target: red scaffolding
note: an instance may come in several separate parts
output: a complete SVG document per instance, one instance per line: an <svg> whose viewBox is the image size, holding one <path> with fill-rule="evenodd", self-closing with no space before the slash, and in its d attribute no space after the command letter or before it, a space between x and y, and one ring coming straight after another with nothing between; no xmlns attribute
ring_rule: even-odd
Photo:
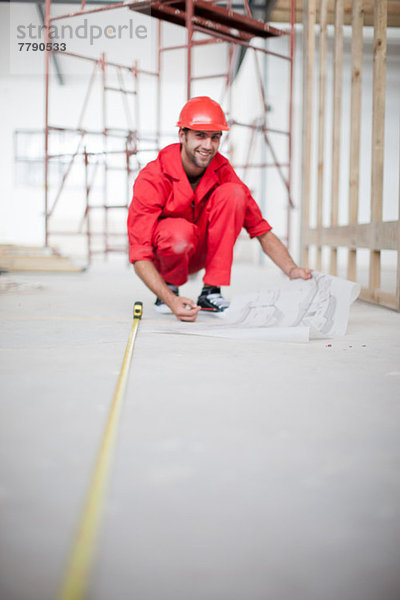
<svg viewBox="0 0 400 600"><path fill-rule="evenodd" d="M244 168L244 175L250 169L276 168L287 193L286 243L290 241L290 210L293 206L292 191L293 80L295 0L291 2L291 27L285 31L254 19L247 0L243 0L244 15L232 10L232 1L228 0L223 7L214 0L164 0L128 1L85 10L86 0L82 0L80 11L51 17L51 0L46 0L45 22L46 42L50 41L49 33L51 24L57 20L125 7L137 12L149 14L158 19L158 53L157 68L153 71L140 70L137 62L131 67L106 61L105 55L99 59L63 52L63 56L92 61L94 65L82 113L84 114L87 100L96 70L101 69L103 86L103 131L90 133L101 135L103 140L102 152L88 152L84 145L87 132L79 123L75 131L79 136L77 147L71 156L55 198L50 205L49 188L49 162L60 157L49 152L49 141L52 131L63 129L49 125L49 82L50 52L46 43L46 58L45 153L45 241L48 246L51 235L72 235L66 232L51 230L51 219L72 166L77 157L84 161L85 169L85 207L80 226L80 235L84 226L87 240L87 260L89 264L93 255L92 242L93 234L90 216L92 210L102 209L104 213L103 245L100 252L104 254L115 251L125 251L126 247L114 246L110 241L112 235L108 230L108 212L114 208L127 210L130 198L128 191L126 202L120 205L109 205L105 191L103 205L91 206L90 199L94 176L99 165L103 165L106 189L109 156L118 152L124 155L127 187L132 175L141 166L137 160L134 168L131 163L132 156L137 158L139 137L136 126L118 132L106 127L106 92L120 92L126 101L128 95L138 95L138 73L146 74L156 78L156 130L153 137L156 149L160 148L161 124L161 81L162 61L167 51L185 50L187 59L186 86L187 99L191 97L193 82L202 79L224 78L224 86L221 103L227 105L226 111L231 127L244 128L250 132L249 144L246 161L235 168ZM231 108L232 86L235 74L234 56L240 46L254 55L256 76L263 112L249 123L240 122L232 117ZM270 127L267 118L268 109L265 86L258 59L258 55L269 55L289 63L288 102L288 129L278 129ZM193 76L193 47L219 43L228 44L227 70L223 73L212 73L200 76ZM186 43L168 46L162 46L162 21L170 22L186 28ZM256 39L263 39L283 36L289 38L289 51L285 55L251 43ZM124 70L134 77L134 89L126 89L121 80L116 88L107 85L106 74L107 68L116 68L119 75ZM260 135L271 157L270 161L252 161L255 135ZM286 160L280 160L270 136L276 134L287 138ZM117 151L109 151L108 138L119 135L125 147ZM202 35L202 39L194 39L197 32ZM229 143L229 132L224 142ZM136 114L135 124L140 119Z"/></svg>
<svg viewBox="0 0 400 600"><path fill-rule="evenodd" d="M132 159L137 157L138 153L153 151L160 145L156 135L152 140L156 148L139 148L137 125L139 119L138 108L133 120L126 96L136 96L138 92L138 74L156 76L158 74L139 69L136 62L132 67L107 61L104 54L98 59L71 53L62 53L72 58L90 61L94 64L77 127L73 128L58 127L49 124L47 110L45 133L46 144L45 165L45 179L46 246L48 245L50 237L84 235L87 239L87 261L89 265L94 253L126 252L126 235L109 231L109 211L120 210L127 211L130 199L129 186L131 184L132 174L140 168L140 161L132 166ZM85 208L77 231L56 230L51 227L52 220L72 169L77 160L83 160L84 173ZM83 120L97 72L101 75L102 89L102 114L103 126L101 130L91 130L83 127ZM107 121L107 94L116 92L121 94L128 124L126 129L109 127ZM125 171L126 183L126 194L125 201L121 203L110 203L108 197L108 174L114 170ZM49 142L53 132L68 132L76 134L78 138L74 152L69 154L63 153L50 153ZM56 161L61 159L67 160L61 181L53 197L49 196L49 166L51 161ZM103 203L93 205L90 200L95 178L100 168L103 170ZM91 226L91 212L103 210L103 232L94 232ZM102 142L102 150L88 151L85 143L88 137L99 136ZM117 71L119 85L115 88L107 82L107 71L111 68ZM123 70L133 77L134 84L133 89L129 89L122 77ZM104 239L100 249L93 249L93 239L99 235ZM124 242L120 247L110 240L115 236L124 238ZM109 140L119 140L119 149L112 149L109 145ZM122 159L123 165L112 164L113 159L118 156ZM48 81L46 86L48 99Z"/></svg>

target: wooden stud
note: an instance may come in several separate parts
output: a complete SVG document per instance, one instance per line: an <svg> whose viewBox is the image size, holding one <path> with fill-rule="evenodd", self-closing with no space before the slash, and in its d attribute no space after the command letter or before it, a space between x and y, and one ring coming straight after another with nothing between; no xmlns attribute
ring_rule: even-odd
<svg viewBox="0 0 400 600"><path fill-rule="evenodd" d="M311 152L312 130L313 96L314 63L315 57L315 32L314 34L315 23L316 7L315 0L305 0L303 7L303 98L303 112L302 149L302 232L309 228L310 208L310 190ZM309 248L301 244L302 250L302 264L309 265Z"/></svg>
<svg viewBox="0 0 400 600"><path fill-rule="evenodd" d="M326 81L327 57L327 24L328 0L321 0L320 5L319 51L319 96L318 119L318 158L317 181L317 226L322 228L323 208L324 204L323 200L324 158L325 128ZM317 251L316 266L317 270L321 270L322 266L322 249L318 246Z"/></svg>
<svg viewBox="0 0 400 600"><path fill-rule="evenodd" d="M360 145L361 118L362 108L362 65L363 43L363 23L364 19L363 6L363 0L353 0L352 35L351 66L351 98L350 121L350 156L349 179L349 224L358 223L359 187ZM351 281L356 281L356 249L349 250L347 276Z"/></svg>
<svg viewBox="0 0 400 600"><path fill-rule="evenodd" d="M396 284L397 282L396 289L396 299L397 305L396 309L400 312L400 163L399 165L399 210L397 226L397 238L399 241L399 245L397 255L397 273ZM399 157L399 163L400 161L400 155Z"/></svg>
<svg viewBox="0 0 400 600"><path fill-rule="evenodd" d="M269 18L269 22L277 22L279 23L286 22L290 23L291 9L291 0L278 0L275 5ZM388 0L387 23L388 27L400 27L400 4L399 0ZM373 26L374 0L364 0L364 22L365 26ZM344 0L344 25L352 25L352 0ZM303 0L296 0L296 7L295 14L297 23L301 23L304 15L303 8L305 11ZM328 11L328 24L334 24L335 20L335 14L332 6Z"/></svg>
<svg viewBox="0 0 400 600"><path fill-rule="evenodd" d="M332 175L331 198L331 226L336 226L338 223L338 204L339 200L338 196L339 186L340 156L341 111L342 87L343 47L343 0L336 0L335 5L335 33L334 56L334 73L333 96L333 123L332 146ZM330 256L330 273L337 276L337 248L332 248Z"/></svg>
<svg viewBox="0 0 400 600"><path fill-rule="evenodd" d="M312 95L313 71L314 63L310 64L310 46L314 57L314 43L307 28L311 24L308 12L304 24L304 82L303 96L304 100L303 117L303 203L302 242L303 252L308 252L308 248L315 246L320 253L323 245L332 248L331 263L334 270L336 266L335 252L338 247L347 247L349 252L348 277L356 279L356 251L362 247L371 251L369 288L362 288L360 298L393 309L400 310L400 194L399 199L399 219L395 221L382 221L385 106L386 16L387 0L375 0L372 139L371 174L371 223L358 224L361 109L361 82L362 66L364 10L370 0L352 0L352 64L350 130L349 216L349 224L342 226L337 225L339 198L337 184L340 161L339 133L340 129L340 101L341 25L340 14L342 1L346 12L346 0L335 0L336 18L335 62L334 69L333 126L332 185L331 222L329 227L322 227L323 203L321 199L324 163L323 159L324 113L324 72L321 67L324 63L324 44L323 35L325 0L321 0L321 45L319 89L320 104L319 109L318 180L319 201L316 227L311 229L309 225L310 164ZM380 256L382 250L396 251L398 257L396 294L380 290Z"/></svg>
<svg viewBox="0 0 400 600"><path fill-rule="evenodd" d="M375 0L374 21L373 80L373 99L372 132L371 175L371 222L382 221L383 195L383 179L384 145L385 103L386 79L386 34L387 12L387 0ZM380 286L381 256L380 251L372 251L370 259L369 287L377 290Z"/></svg>

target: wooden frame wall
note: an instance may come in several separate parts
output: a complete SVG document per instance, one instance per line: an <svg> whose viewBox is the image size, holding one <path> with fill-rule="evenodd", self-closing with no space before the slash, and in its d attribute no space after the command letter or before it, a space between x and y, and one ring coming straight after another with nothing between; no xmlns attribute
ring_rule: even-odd
<svg viewBox="0 0 400 600"><path fill-rule="evenodd" d="M371 218L368 224L358 224L360 144L361 122L362 115L361 94L364 13L362 0L353 0L352 11L351 94L349 149L350 156L348 190L349 194L348 225L338 225L339 200L338 187L340 158L343 46L343 0L304 0L303 5L303 125L302 194L302 255L304 264L309 264L309 248L314 245L317 250L315 268L320 270L322 246L330 247L330 272L337 275L337 251L340 246L348 249L347 278L357 280L356 257L357 249L368 248L370 253L369 286L363 287L359 298L400 311L400 211L398 221L382 221L383 189L386 57L387 0L374 0L374 34L372 98L373 102L372 124L371 183ZM328 10L334 9L335 38L334 43L334 56L331 187L330 198L324 198L324 170L326 166L324 157L325 133ZM397 288L394 294L381 289L381 250L397 250ZM317 180L316 227L310 228L310 206L311 178L314 173L311 162L313 137L313 109L318 111L317 156ZM316 59L315 42L315 28L317 9L319 16L319 54L318 107L313 107L314 72ZM330 200L330 227L324 227L322 216L325 203Z"/></svg>

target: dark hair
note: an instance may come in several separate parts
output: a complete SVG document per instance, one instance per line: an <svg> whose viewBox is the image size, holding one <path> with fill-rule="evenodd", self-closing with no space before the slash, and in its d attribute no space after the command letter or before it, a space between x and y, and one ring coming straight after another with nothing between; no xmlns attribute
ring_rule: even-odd
<svg viewBox="0 0 400 600"><path fill-rule="evenodd" d="M192 131L199 131L197 130L193 130L187 127L182 127L181 129L185 134L186 136L187 134L187 132ZM220 133L222 138L222 131L216 131L213 133Z"/></svg>

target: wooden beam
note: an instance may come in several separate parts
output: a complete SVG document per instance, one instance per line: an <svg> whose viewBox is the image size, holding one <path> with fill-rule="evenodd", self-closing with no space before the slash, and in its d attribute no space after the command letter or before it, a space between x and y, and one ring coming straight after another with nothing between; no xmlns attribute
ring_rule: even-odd
<svg viewBox="0 0 400 600"><path fill-rule="evenodd" d="M363 23L364 19L363 4L363 0L353 0L352 33L351 62L351 98L350 121L350 138L349 142L350 148L349 185L349 224L357 223L358 219L359 193L360 140L362 104L362 73L363 51ZM356 250L349 250L348 261L347 276L351 281L356 281Z"/></svg>
<svg viewBox="0 0 400 600"><path fill-rule="evenodd" d="M371 174L371 222L378 222L382 220L383 208L383 177L384 155L384 135L386 80L386 32L387 0L375 0L374 29L373 72L373 98L372 131ZM381 258L380 251L376 250L371 252L370 260L369 288L380 288L380 276Z"/></svg>
<svg viewBox="0 0 400 600"><path fill-rule="evenodd" d="M304 0L304 16L303 29L304 33L303 46L303 109L302 120L303 124L302 135L302 230L309 228L310 208L310 188L311 152L312 130L313 98L313 85L315 53L315 33L314 33L316 14L316 0ZM309 261L308 250L302 243L302 264L307 265Z"/></svg>
<svg viewBox="0 0 400 600"><path fill-rule="evenodd" d="M290 10L291 0L278 0L270 17L270 22L275 22L290 23ZM388 0L387 27L400 27L400 0ZM364 22L365 26L373 26L374 22L374 0L364 0ZM353 12L352 0L344 0L344 25L352 25L352 10ZM297 24L304 22L305 1L300 0L296 0L296 7L295 16ZM329 7L328 11L327 20L328 24L335 24L335 12L334 8ZM317 9L317 18L319 18L319 9Z"/></svg>
<svg viewBox="0 0 400 600"><path fill-rule="evenodd" d="M335 26L334 49L334 72L333 95L333 107L332 160L331 193L331 226L337 226L338 222L338 208L339 200L338 196L339 186L340 149L341 117L342 81L343 57L343 0L335 0ZM337 249L332 247L330 258L330 273L337 276Z"/></svg>
<svg viewBox="0 0 400 600"><path fill-rule="evenodd" d="M40 271L63 272L82 272L83 268L73 263L69 258L59 255L51 247L35 246L19 246L18 245L0 245L0 270L5 271Z"/></svg>
<svg viewBox="0 0 400 600"><path fill-rule="evenodd" d="M376 251L384 249L389 250L400 251L399 221L382 221L372 223L330 227L315 228L304 231L303 238L305 244L318 246L322 245L334 247L346 247L354 250L358 248L366 248L372 251Z"/></svg>

